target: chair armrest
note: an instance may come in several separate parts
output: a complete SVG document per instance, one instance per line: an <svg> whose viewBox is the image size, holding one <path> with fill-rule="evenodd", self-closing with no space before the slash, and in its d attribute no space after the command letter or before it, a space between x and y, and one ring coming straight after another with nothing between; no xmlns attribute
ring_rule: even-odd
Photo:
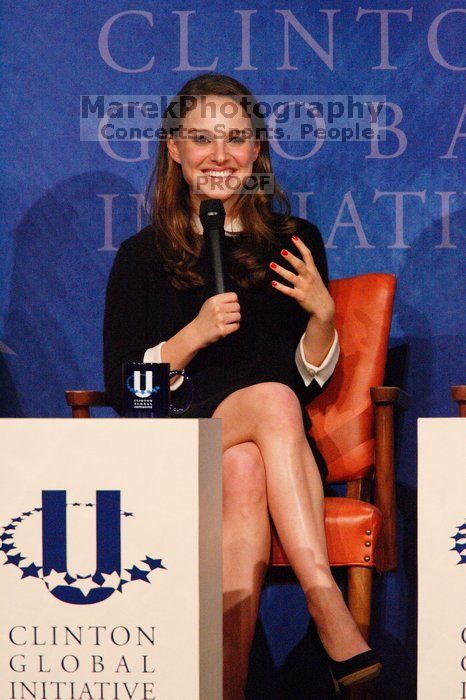
<svg viewBox="0 0 466 700"><path fill-rule="evenodd" d="M378 386L380 387L371 387L370 391L373 403L378 404L383 404L388 403L400 405L401 407L406 408L409 404L410 397L407 393L398 387Z"/></svg>
<svg viewBox="0 0 466 700"><path fill-rule="evenodd" d="M458 403L459 417L466 417L466 385L457 385L451 387L451 392L453 400Z"/></svg>
<svg viewBox="0 0 466 700"><path fill-rule="evenodd" d="M377 568L379 572L392 570L397 567L396 526L396 504L394 454L394 405L396 404L406 407L410 396L398 387L381 387L371 387L370 392L374 407L375 425L375 446L374 455L375 477L375 491L374 498L375 504L382 513L382 520L381 543L377 556Z"/></svg>
<svg viewBox="0 0 466 700"><path fill-rule="evenodd" d="M90 418L90 407L101 406L106 406L108 405L105 392L90 390L69 390L65 392L67 404L72 408L72 418Z"/></svg>

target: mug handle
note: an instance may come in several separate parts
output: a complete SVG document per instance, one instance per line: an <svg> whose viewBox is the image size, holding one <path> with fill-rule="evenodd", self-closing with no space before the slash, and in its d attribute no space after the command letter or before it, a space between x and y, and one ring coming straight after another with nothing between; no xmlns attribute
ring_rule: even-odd
<svg viewBox="0 0 466 700"><path fill-rule="evenodd" d="M192 381L186 373L184 369L180 370L173 370L169 372L169 379L175 375L179 375L184 376L184 381L188 383L189 391L189 397L185 404L180 407L178 407L170 403L169 408L169 412L170 416L179 415L187 411L191 405L193 398L193 386Z"/></svg>

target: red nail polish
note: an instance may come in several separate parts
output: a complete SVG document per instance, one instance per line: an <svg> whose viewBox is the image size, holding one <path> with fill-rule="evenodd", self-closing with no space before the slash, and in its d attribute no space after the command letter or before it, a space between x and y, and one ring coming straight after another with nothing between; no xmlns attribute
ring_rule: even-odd
<svg viewBox="0 0 466 700"><path fill-rule="evenodd" d="M296 241L299 240L297 236L292 236L292 240Z"/></svg>
<svg viewBox="0 0 466 700"><path fill-rule="evenodd" d="M271 261L270 266L272 269L276 269L277 267L277 266L273 261L272 263Z"/></svg>
<svg viewBox="0 0 466 700"><path fill-rule="evenodd" d="M271 284L273 286L277 286L277 282L276 281L272 281Z"/></svg>
<svg viewBox="0 0 466 700"><path fill-rule="evenodd" d="M281 252L282 255L286 256L288 255L288 251L284 249Z"/></svg>

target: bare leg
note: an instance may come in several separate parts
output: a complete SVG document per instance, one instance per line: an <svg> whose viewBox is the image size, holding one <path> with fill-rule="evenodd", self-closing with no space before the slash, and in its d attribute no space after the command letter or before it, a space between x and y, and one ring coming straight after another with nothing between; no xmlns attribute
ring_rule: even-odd
<svg viewBox="0 0 466 700"><path fill-rule="evenodd" d="M253 442L245 442L228 448L223 454L222 462L223 472L223 621L224 628L223 667L224 681L223 700L243 700L247 676L249 655L256 623L263 580L270 555L270 527L267 503L265 470L260 451Z"/></svg>
<svg viewBox="0 0 466 700"><path fill-rule="evenodd" d="M323 490L319 472L305 435L299 402L294 392L283 383L265 382L246 387L232 393L220 403L212 417L222 417L222 430L223 450L241 442L254 441L261 452L265 467L268 503L270 512L287 555L301 585L324 646L331 657L339 662L369 648L358 629L331 574L328 560L323 519Z"/></svg>

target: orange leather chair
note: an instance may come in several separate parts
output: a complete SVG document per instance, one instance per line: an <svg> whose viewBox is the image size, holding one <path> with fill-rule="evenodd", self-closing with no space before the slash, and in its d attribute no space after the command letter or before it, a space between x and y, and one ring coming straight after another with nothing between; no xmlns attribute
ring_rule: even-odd
<svg viewBox="0 0 466 700"><path fill-rule="evenodd" d="M335 325L338 331L341 350L339 361L328 387L306 407L312 422L311 433L328 467L328 483L346 483L346 497L325 497L325 524L330 565L334 567L348 567L347 603L362 633L367 639L369 634L373 569L383 572L395 569L397 565L394 460L394 407L396 403L406 405L407 395L398 387L383 387L383 383L396 282L395 275L373 273L331 281L330 290L336 306ZM273 529L271 567L285 567L289 565L277 534ZM359 691L355 687L351 694L354 698Z"/></svg>
<svg viewBox="0 0 466 700"><path fill-rule="evenodd" d="M325 499L325 523L330 565L348 568L348 605L363 634L369 636L372 578L374 567L380 572L394 569L397 563L396 548L394 468L394 434L393 430L394 404L406 402L406 395L399 388L381 386L383 382L396 281L392 274L364 274L330 282L330 289L336 308L335 324L338 331L341 350L340 358L328 388L307 407L312 423L311 432L328 467L328 483L346 482L346 497L330 497ZM89 407L106 405L105 393L92 391L66 391L66 398L74 417L89 417ZM290 565L274 530L270 565L283 570Z"/></svg>

